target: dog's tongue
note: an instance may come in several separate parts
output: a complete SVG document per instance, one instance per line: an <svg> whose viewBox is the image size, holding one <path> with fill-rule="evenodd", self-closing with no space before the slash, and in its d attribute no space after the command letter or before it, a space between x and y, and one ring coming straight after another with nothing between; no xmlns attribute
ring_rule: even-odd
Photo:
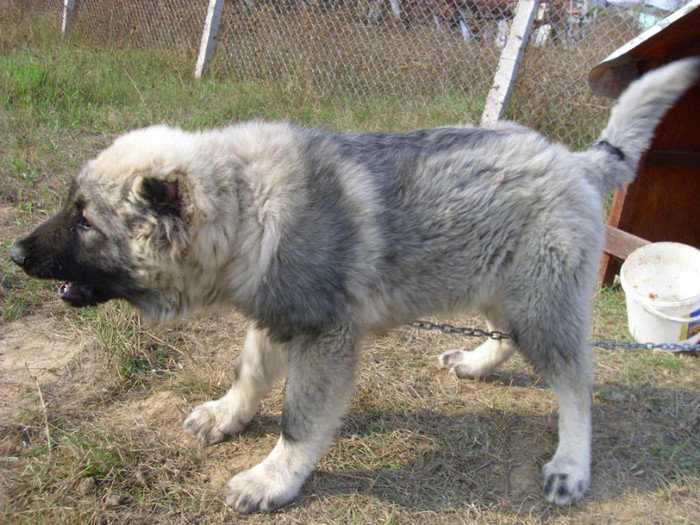
<svg viewBox="0 0 700 525"><path fill-rule="evenodd" d="M93 289L91 286L73 282L65 282L59 287L58 292L59 297L63 300L74 306L84 306L92 303Z"/></svg>

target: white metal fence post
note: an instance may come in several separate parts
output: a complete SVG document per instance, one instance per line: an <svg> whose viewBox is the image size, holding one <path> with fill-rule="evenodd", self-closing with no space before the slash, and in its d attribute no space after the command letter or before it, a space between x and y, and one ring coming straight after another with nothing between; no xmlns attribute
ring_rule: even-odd
<svg viewBox="0 0 700 525"><path fill-rule="evenodd" d="M513 22L495 74L492 87L488 94L480 125L493 125L503 116L509 100L518 70L539 4L539 0L519 0Z"/></svg>
<svg viewBox="0 0 700 525"><path fill-rule="evenodd" d="M224 5L224 0L210 0L204 28L202 35L199 53L195 71L195 77L200 79L209 67L215 51L218 34L219 25L221 18Z"/></svg>
<svg viewBox="0 0 700 525"><path fill-rule="evenodd" d="M64 0L64 4L62 17L61 32L65 39L69 34L71 26L73 13L75 8L75 0Z"/></svg>

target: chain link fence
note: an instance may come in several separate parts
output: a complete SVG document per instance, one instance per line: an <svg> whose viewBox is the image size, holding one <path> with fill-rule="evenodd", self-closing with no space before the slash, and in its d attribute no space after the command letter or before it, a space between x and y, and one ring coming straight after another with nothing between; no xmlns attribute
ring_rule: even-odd
<svg viewBox="0 0 700 525"><path fill-rule="evenodd" d="M118 51L120 47L126 45L138 49L159 49L196 56L200 41L208 4L208 0L76 0L73 14L71 18L71 37L74 41L91 45L112 48ZM6 0L14 8L12 12L26 19L34 19L38 23L55 25L58 32L60 30L64 5L64 0Z"/></svg>
<svg viewBox="0 0 700 525"><path fill-rule="evenodd" d="M378 108L388 99L416 115L416 122L438 111L445 124L454 122L479 123L517 2L510 0L226 0L214 57L208 75L261 83L302 100L330 99L338 104L359 103ZM586 84L586 75L599 61L643 30L643 25L664 13L636 5L613 4L602 0L553 0L541 2L505 117L540 130L551 138L578 149L592 143L602 127L611 101L594 96ZM76 0L71 36L75 41L113 47L157 48L191 56L194 69L209 1L205 0ZM63 0L13 0L22 16L53 20L60 27Z"/></svg>
<svg viewBox="0 0 700 525"><path fill-rule="evenodd" d="M453 120L478 121L499 59L500 49L492 38L479 38L467 43L446 13L431 13L426 2L404 3L396 15L388 2L360 0L353 2L324 2L311 9L303 3L259 1L250 6L243 2L229 2L224 7L217 53L212 68L215 74L235 75L241 79L277 83L281 89L306 91L317 96L331 97L341 102L345 99L361 99L363 103L380 107L384 99L390 98L401 103L408 112L433 106L450 107Z"/></svg>

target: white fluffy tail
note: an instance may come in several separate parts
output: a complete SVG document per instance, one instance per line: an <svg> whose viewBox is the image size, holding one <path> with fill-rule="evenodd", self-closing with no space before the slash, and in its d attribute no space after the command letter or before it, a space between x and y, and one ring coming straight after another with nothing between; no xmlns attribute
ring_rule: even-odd
<svg viewBox="0 0 700 525"><path fill-rule="evenodd" d="M633 181L642 155L649 147L656 128L667 111L700 77L700 56L680 60L648 73L631 84L620 97L618 102L612 110L609 121L598 142L592 149L605 149L619 159L624 161L630 169L603 169L606 179L602 184L603 188L621 187Z"/></svg>

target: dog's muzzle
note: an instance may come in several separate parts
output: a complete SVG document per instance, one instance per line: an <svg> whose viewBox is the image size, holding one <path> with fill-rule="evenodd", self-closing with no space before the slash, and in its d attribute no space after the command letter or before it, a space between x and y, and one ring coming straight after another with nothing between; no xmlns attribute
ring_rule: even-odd
<svg viewBox="0 0 700 525"><path fill-rule="evenodd" d="M13 262L14 262L23 269L27 261L27 257L22 247L19 243L15 243L11 249L10 256Z"/></svg>
<svg viewBox="0 0 700 525"><path fill-rule="evenodd" d="M77 307L92 306L109 300L110 296L106 295L89 284L73 281L67 281L59 286L57 293L60 298L72 306ZM45 278L52 278L57 277L50 272L36 272L32 267L31 257L27 252L20 240L11 247L10 254L10 259L28 273L34 277Z"/></svg>

